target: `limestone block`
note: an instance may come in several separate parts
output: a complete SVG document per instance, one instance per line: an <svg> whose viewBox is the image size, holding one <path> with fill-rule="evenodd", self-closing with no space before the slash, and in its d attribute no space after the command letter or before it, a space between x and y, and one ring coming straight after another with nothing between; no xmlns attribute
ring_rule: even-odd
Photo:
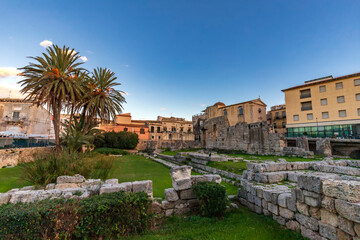
<svg viewBox="0 0 360 240"><path fill-rule="evenodd" d="M291 193L281 193L283 194L279 194L278 199L278 205L284 208L287 208L287 200L291 198Z"/></svg>
<svg viewBox="0 0 360 240"><path fill-rule="evenodd" d="M254 195L253 195L250 193L247 194L247 199L250 203L254 203L255 202L255 198Z"/></svg>
<svg viewBox="0 0 360 240"><path fill-rule="evenodd" d="M337 240L337 232L336 228L330 225L325 224L320 222L319 225L319 234L324 237L331 240Z"/></svg>
<svg viewBox="0 0 360 240"><path fill-rule="evenodd" d="M286 223L286 227L291 230L293 231L297 231L300 230L300 225L297 221L291 220L293 221L289 221Z"/></svg>
<svg viewBox="0 0 360 240"><path fill-rule="evenodd" d="M305 196L305 203L310 206L315 207L319 207L321 204L320 198L316 198Z"/></svg>
<svg viewBox="0 0 360 240"><path fill-rule="evenodd" d="M263 188L262 187L258 187L256 190L256 196L260 198L263 198Z"/></svg>
<svg viewBox="0 0 360 240"><path fill-rule="evenodd" d="M304 215L297 213L295 215L296 220L303 226L308 229L315 231L318 231L319 225L317 219L310 217L308 217Z"/></svg>
<svg viewBox="0 0 360 240"><path fill-rule="evenodd" d="M303 193L301 189L297 187L296 187L292 189L291 188L291 192L292 198L296 199L298 201L303 203L305 200Z"/></svg>
<svg viewBox="0 0 360 240"><path fill-rule="evenodd" d="M266 202L263 198L262 200L262 208L263 208L267 210L267 206L268 202Z"/></svg>
<svg viewBox="0 0 360 240"><path fill-rule="evenodd" d="M293 182L297 182L298 180L298 178L299 174L295 172L288 172L287 176L287 180Z"/></svg>
<svg viewBox="0 0 360 240"><path fill-rule="evenodd" d="M287 173L285 172L270 172L272 173L267 173L268 182L271 183L276 183L280 182L284 180L286 180L287 176Z"/></svg>
<svg viewBox="0 0 360 240"><path fill-rule="evenodd" d="M360 203L351 203L340 199L336 199L335 202L335 208L338 213L338 214L347 219L357 223L360 223Z"/></svg>
<svg viewBox="0 0 360 240"><path fill-rule="evenodd" d="M118 184L118 179L114 179L116 178L112 179L109 179L105 181L105 184L114 184L112 185L117 184Z"/></svg>
<svg viewBox="0 0 360 240"><path fill-rule="evenodd" d="M7 204L9 202L11 195L12 194L6 193L0 193L0 205L5 204Z"/></svg>
<svg viewBox="0 0 360 240"><path fill-rule="evenodd" d="M194 193L193 189L186 189L188 190L184 190L180 191L180 199L187 200L196 198L195 191Z"/></svg>
<svg viewBox="0 0 360 240"><path fill-rule="evenodd" d="M300 202L296 202L296 206L298 211L299 212L304 215L309 216L310 216L309 210L309 206L305 204Z"/></svg>
<svg viewBox="0 0 360 240"><path fill-rule="evenodd" d="M332 155L331 145L330 143L330 139L326 138L322 139L320 139L316 141L316 154L321 155L323 155L327 157Z"/></svg>
<svg viewBox="0 0 360 240"><path fill-rule="evenodd" d="M268 203L268 207L267 209L272 213L275 215L279 215L279 210L277 205L270 203Z"/></svg>
<svg viewBox="0 0 360 240"><path fill-rule="evenodd" d="M321 193L322 191L322 181L319 177L313 176L304 175L300 175L298 178L298 186L300 189L304 189L309 191L317 193Z"/></svg>
<svg viewBox="0 0 360 240"><path fill-rule="evenodd" d="M170 175L173 181L175 181L183 179L190 179L191 177L191 172L192 168L193 167L184 165L184 166L175 167L170 169Z"/></svg>
<svg viewBox="0 0 360 240"><path fill-rule="evenodd" d="M335 204L335 199L330 197L324 196L321 203L321 207L324 208L330 212L336 213Z"/></svg>
<svg viewBox="0 0 360 240"><path fill-rule="evenodd" d="M360 224L358 223L354 223L354 230L358 237L359 236L360 238Z"/></svg>
<svg viewBox="0 0 360 240"><path fill-rule="evenodd" d="M81 183L85 181L85 178L82 176L78 174L77 174L73 176L61 176L57 177L56 183L58 184L67 183Z"/></svg>
<svg viewBox="0 0 360 240"><path fill-rule="evenodd" d="M60 183L55 185L55 189L62 189L73 188L77 188L81 185L77 183Z"/></svg>
<svg viewBox="0 0 360 240"><path fill-rule="evenodd" d="M269 190L264 190L263 192L263 196L265 200L265 201L270 202L272 201L272 192Z"/></svg>
<svg viewBox="0 0 360 240"><path fill-rule="evenodd" d="M208 174L204 175L206 177L206 181L209 182L214 182L220 184L221 182L221 176L216 174Z"/></svg>
<svg viewBox="0 0 360 240"><path fill-rule="evenodd" d="M167 210L168 209L173 209L175 207L175 203L174 202L170 202L166 200L164 200L161 202L162 208Z"/></svg>
<svg viewBox="0 0 360 240"><path fill-rule="evenodd" d="M156 201L153 201L151 207L153 213L157 214L161 214L163 210L162 206L163 205Z"/></svg>
<svg viewBox="0 0 360 240"><path fill-rule="evenodd" d="M127 185L125 184L103 184L99 191L100 196L101 195L107 193L111 193L115 192L126 191L127 187Z"/></svg>
<svg viewBox="0 0 360 240"><path fill-rule="evenodd" d="M143 181L138 181L132 182L132 191L135 193L136 192L143 192L148 193L148 194L153 192L152 181L150 180L147 180ZM130 183L123 185L126 188L124 189L128 189L128 185L131 184L131 183ZM121 185L124 183L120 184Z"/></svg>
<svg viewBox="0 0 360 240"><path fill-rule="evenodd" d="M324 209L322 209L320 210L321 214L321 222L332 226L335 227L339 226L338 225L338 216L334 213L332 213Z"/></svg>
<svg viewBox="0 0 360 240"><path fill-rule="evenodd" d="M337 239L342 240L353 240L352 236L339 229L337 231Z"/></svg>
<svg viewBox="0 0 360 240"><path fill-rule="evenodd" d="M49 189L51 190L46 190L41 193L42 194L37 195L37 198L35 198L39 201L50 198L59 198L62 194L62 190L56 189Z"/></svg>
<svg viewBox="0 0 360 240"><path fill-rule="evenodd" d="M263 213L265 216L269 216L273 214L269 211L265 209L263 209Z"/></svg>
<svg viewBox="0 0 360 240"><path fill-rule="evenodd" d="M323 183L323 191L325 195L331 197L351 202L359 202L360 200L360 183L359 181L329 180L325 180Z"/></svg>
<svg viewBox="0 0 360 240"><path fill-rule="evenodd" d="M202 182L206 182L207 180L205 176L203 175L193 175L195 176L191 176L191 181L193 186L194 185L197 183Z"/></svg>
<svg viewBox="0 0 360 240"><path fill-rule="evenodd" d="M315 218L319 220L320 220L321 216L320 208L314 207L310 207L309 210L310 216Z"/></svg>
<svg viewBox="0 0 360 240"><path fill-rule="evenodd" d="M177 191L173 188L168 188L170 189L165 189L165 199L170 202L173 202L178 200L179 198Z"/></svg>
<svg viewBox="0 0 360 240"><path fill-rule="evenodd" d="M174 209L174 213L177 215L183 215L188 213L192 210L190 208L186 207L182 208L176 208Z"/></svg>
<svg viewBox="0 0 360 240"><path fill-rule="evenodd" d="M200 202L196 199L191 199L188 201L189 207L189 208L193 209L191 208L196 208L200 206Z"/></svg>
<svg viewBox="0 0 360 240"><path fill-rule="evenodd" d="M173 180L172 184L173 184L174 189L178 191L181 190L190 189L192 185L192 182L190 178L184 178L186 179Z"/></svg>
<svg viewBox="0 0 360 240"><path fill-rule="evenodd" d="M37 199L37 195L42 193L44 191L38 191L28 190L26 191L18 191L11 194L11 199L10 197L9 203L16 203L20 202L27 203L33 202Z"/></svg>
<svg viewBox="0 0 360 240"><path fill-rule="evenodd" d="M314 232L314 231L303 226L300 226L302 236L303 236L312 240L327 240L323 238L316 232Z"/></svg>
<svg viewBox="0 0 360 240"><path fill-rule="evenodd" d="M254 211L258 214L262 214L263 213L262 208L263 207L257 206L255 204L254 209Z"/></svg>
<svg viewBox="0 0 360 240"><path fill-rule="evenodd" d="M167 209L165 212L165 216L168 217L174 214L174 209Z"/></svg>
<svg viewBox="0 0 360 240"><path fill-rule="evenodd" d="M45 190L48 190L55 189L55 183L51 183L46 185Z"/></svg>
<svg viewBox="0 0 360 240"><path fill-rule="evenodd" d="M296 212L297 211L296 202L294 199L290 198L287 200L287 208L292 211Z"/></svg>
<svg viewBox="0 0 360 240"><path fill-rule="evenodd" d="M338 218L338 225L339 229L340 229L345 232L352 236L355 236L354 225L354 223L353 222L346 219L340 216Z"/></svg>
<svg viewBox="0 0 360 240"><path fill-rule="evenodd" d="M262 206L262 202L261 198L255 196L254 199L254 203L256 206L260 206L261 207Z"/></svg>
<svg viewBox="0 0 360 240"><path fill-rule="evenodd" d="M259 173L255 173L254 175L256 183L257 182L267 183L268 181L268 176L267 174Z"/></svg>
<svg viewBox="0 0 360 240"><path fill-rule="evenodd" d="M295 214L293 214L295 213L286 208L280 207L279 208L279 215L287 219L294 219Z"/></svg>
<svg viewBox="0 0 360 240"><path fill-rule="evenodd" d="M280 216L273 215L273 219L279 223L281 225L285 225L286 223L286 219Z"/></svg>

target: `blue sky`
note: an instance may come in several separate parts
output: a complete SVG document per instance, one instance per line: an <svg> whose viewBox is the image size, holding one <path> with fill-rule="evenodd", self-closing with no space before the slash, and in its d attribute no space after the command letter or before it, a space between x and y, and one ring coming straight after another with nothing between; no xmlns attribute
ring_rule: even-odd
<svg viewBox="0 0 360 240"><path fill-rule="evenodd" d="M25 57L39 55L45 49L39 45L44 39L60 45L66 45L72 47L88 60L83 66L89 69L99 66L111 68L116 74L122 90L128 93L124 112L131 112L135 119L155 119L157 115L185 117L189 119L207 106L219 101L231 104L260 97L269 106L284 103L284 96L281 89L300 84L307 80L329 75L337 76L360 72L360 0L343 0L333 1L329 0L293 1L289 0L239 1L218 0L140 1L89 1L34 1L0 0L0 89L16 88L17 77L5 76L10 67L23 67L29 60Z"/></svg>

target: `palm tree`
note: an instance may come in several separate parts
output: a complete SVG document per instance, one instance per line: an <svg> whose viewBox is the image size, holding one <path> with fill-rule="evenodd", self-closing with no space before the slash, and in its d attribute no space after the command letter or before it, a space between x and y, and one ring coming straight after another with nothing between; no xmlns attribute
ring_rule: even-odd
<svg viewBox="0 0 360 240"><path fill-rule="evenodd" d="M19 82L23 87L20 93L27 94L25 99L33 101L38 105L46 105L52 112L56 146L57 151L61 151L60 138L60 114L63 108L67 108L78 99L81 99L84 90L80 85L81 80L78 76L79 72L85 71L84 69L79 67L82 63L77 61L80 57L78 53L68 47L63 46L61 49L58 45L54 45L46 49L46 52L41 55L43 56L31 57L30 58L36 61L22 68L22 74L25 78ZM67 103L67 107L63 105Z"/></svg>
<svg viewBox="0 0 360 240"><path fill-rule="evenodd" d="M121 113L123 108L122 104L126 102L124 96L123 97L124 92L113 88L122 84L115 82L117 78L114 73L110 69L104 68L96 68L89 79L88 84L88 93L83 102L83 115L87 115L87 124L84 129L87 130L92 121L98 117L102 120L106 120L115 119L117 113Z"/></svg>

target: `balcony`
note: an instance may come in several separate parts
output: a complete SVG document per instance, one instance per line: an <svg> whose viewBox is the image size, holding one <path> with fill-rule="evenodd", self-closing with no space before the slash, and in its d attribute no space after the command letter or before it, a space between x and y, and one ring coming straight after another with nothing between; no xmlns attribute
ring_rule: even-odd
<svg viewBox="0 0 360 240"><path fill-rule="evenodd" d="M301 111L305 111L312 110L312 106L303 106L302 108L301 106Z"/></svg>
<svg viewBox="0 0 360 240"><path fill-rule="evenodd" d="M304 93L300 95L300 99L309 98L311 97L311 93Z"/></svg>

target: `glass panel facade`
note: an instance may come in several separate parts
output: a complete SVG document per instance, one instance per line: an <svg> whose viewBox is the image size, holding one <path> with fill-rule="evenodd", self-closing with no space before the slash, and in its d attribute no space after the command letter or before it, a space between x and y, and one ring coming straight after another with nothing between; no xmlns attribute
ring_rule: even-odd
<svg viewBox="0 0 360 240"><path fill-rule="evenodd" d="M310 127L288 128L287 131L287 137L298 137L306 135L305 136L317 138L316 137L326 138L324 137L331 138L335 138L360 139L360 135L356 132L356 128L360 125L349 124L347 125L342 125L326 126Z"/></svg>

